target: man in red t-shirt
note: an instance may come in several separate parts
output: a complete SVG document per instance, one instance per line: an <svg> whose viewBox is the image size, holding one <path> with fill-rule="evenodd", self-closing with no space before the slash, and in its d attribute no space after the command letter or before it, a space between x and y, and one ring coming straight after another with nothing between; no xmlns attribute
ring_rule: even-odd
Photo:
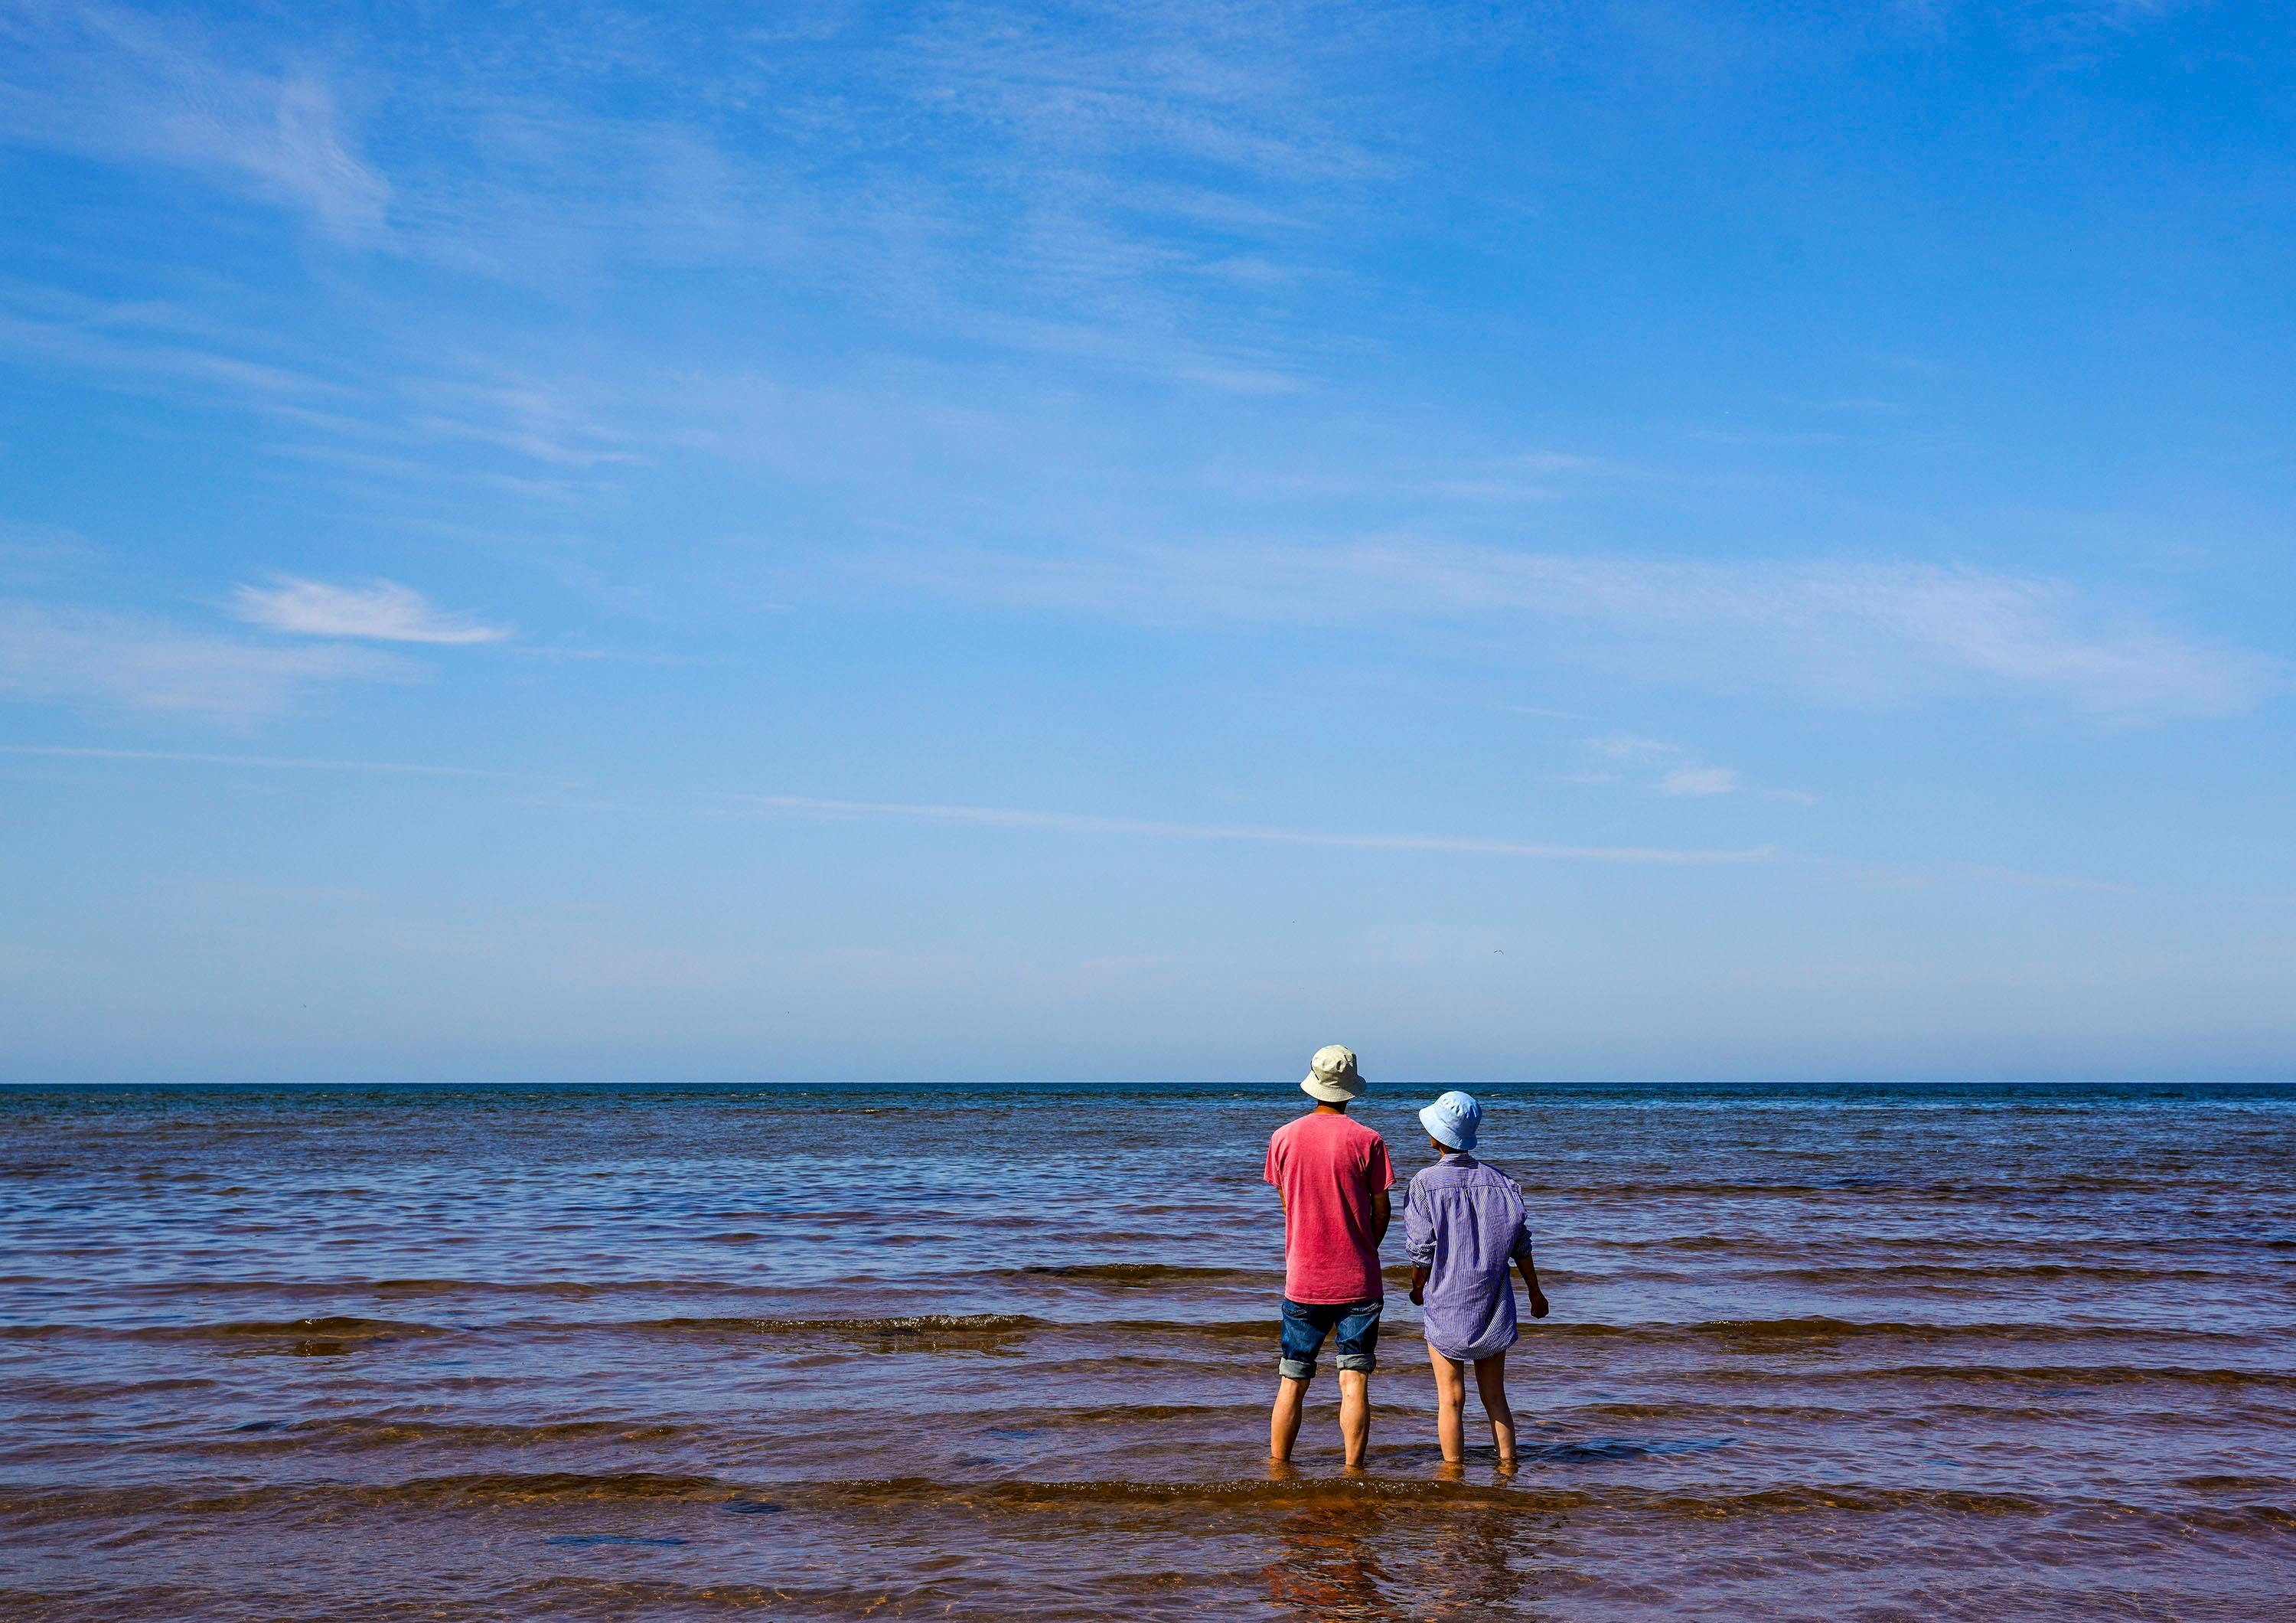
<svg viewBox="0 0 2296 1623"><path fill-rule="evenodd" d="M1280 1385L1271 1420L1271 1457L1289 1460L1301 1423L1305 1396L1325 1338L1336 1331L1341 1396L1340 1422L1347 1466L1358 1467L1364 1462L1368 1434L1367 1377L1374 1368L1383 1287L1377 1252L1389 1225L1394 1171L1380 1133L1347 1117L1348 1104L1365 1090L1354 1052L1333 1044L1317 1050L1301 1088L1317 1101L1314 1109L1275 1131L1270 1139L1265 1177L1279 1190L1285 1217L1286 1281L1283 1313Z"/></svg>

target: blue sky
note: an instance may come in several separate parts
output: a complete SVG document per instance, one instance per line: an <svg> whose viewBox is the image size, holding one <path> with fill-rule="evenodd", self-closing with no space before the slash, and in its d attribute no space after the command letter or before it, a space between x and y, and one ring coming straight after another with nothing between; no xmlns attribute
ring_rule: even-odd
<svg viewBox="0 0 2296 1623"><path fill-rule="evenodd" d="M0 0L0 1066L9 1078L1288 1077L1322 1042L1350 1042L1374 1078L2285 1076L2296 1070L2296 54L2285 8L2226 3L1459 5L119 6Z"/></svg>

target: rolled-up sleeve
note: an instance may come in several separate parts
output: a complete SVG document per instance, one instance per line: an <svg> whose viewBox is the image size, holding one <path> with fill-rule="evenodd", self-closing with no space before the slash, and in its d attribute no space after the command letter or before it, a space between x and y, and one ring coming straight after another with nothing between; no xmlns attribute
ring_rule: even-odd
<svg viewBox="0 0 2296 1623"><path fill-rule="evenodd" d="M1415 1178L1409 1188L1405 1210L1406 1252L1409 1261L1416 1266L1431 1266L1435 1255L1436 1237L1431 1197Z"/></svg>
<svg viewBox="0 0 2296 1623"><path fill-rule="evenodd" d="M1512 1201L1516 1222L1516 1236L1510 1252L1511 1260L1524 1261L1531 1258L1533 1252L1532 1238L1528 1224L1527 1209L1521 1198L1521 1191L1517 1189Z"/></svg>

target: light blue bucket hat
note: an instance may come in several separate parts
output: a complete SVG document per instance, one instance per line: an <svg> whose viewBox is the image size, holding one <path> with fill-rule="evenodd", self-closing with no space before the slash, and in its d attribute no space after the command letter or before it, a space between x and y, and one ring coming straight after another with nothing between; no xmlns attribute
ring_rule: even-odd
<svg viewBox="0 0 2296 1623"><path fill-rule="evenodd" d="M1442 1144L1457 1150L1471 1151L1477 1142L1481 1110L1475 1099L1462 1091L1448 1091L1419 1112L1419 1119L1430 1134Z"/></svg>

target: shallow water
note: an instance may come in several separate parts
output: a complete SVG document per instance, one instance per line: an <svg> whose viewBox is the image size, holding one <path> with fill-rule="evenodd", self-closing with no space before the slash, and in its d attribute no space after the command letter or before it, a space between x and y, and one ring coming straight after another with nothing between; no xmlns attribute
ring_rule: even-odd
<svg viewBox="0 0 2296 1623"><path fill-rule="evenodd" d="M1554 1317L1526 1328L1509 1370L1528 1458L1511 1479L1481 1449L1457 1479L1442 1474L1414 1313L1392 1285L1368 1473L1342 1475L1324 1378L1294 1475L1272 1479L1263 1457L1281 1278L1279 1216L1259 1175L1266 1134L1305 1104L1294 1090L923 1087L42 1090L0 1092L0 1616L25 1619L648 1618L1634 1619L2264 1618L2288 1616L2296 1536L2296 1088L1488 1088L1485 1150L1525 1181ZM1427 1160L1403 1096L1378 1092L1358 1108L1408 1173Z"/></svg>

